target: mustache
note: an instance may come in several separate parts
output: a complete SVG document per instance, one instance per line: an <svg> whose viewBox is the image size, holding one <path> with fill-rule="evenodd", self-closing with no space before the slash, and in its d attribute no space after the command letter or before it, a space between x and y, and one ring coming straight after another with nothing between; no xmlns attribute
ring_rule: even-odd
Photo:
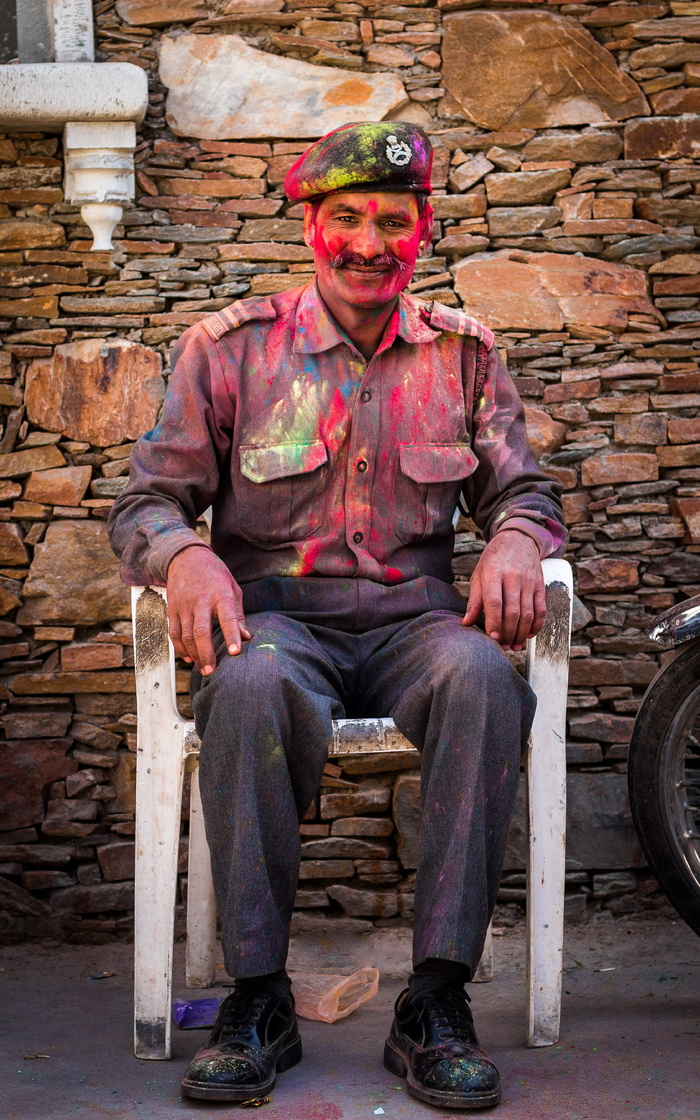
<svg viewBox="0 0 700 1120"><path fill-rule="evenodd" d="M368 260L360 255L349 250L342 250L330 263L331 268L336 269L351 267L364 268L368 270L380 268L394 271L400 274L406 271L407 267L405 263L400 260L393 253L385 252Z"/></svg>

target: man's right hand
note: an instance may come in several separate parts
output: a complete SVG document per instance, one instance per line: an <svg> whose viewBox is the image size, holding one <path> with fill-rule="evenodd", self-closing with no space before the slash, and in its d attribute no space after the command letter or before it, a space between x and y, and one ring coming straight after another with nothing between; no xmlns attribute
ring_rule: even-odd
<svg viewBox="0 0 700 1120"><path fill-rule="evenodd" d="M190 546L177 554L169 564L167 578L169 633L177 655L189 663L193 662L204 676L211 675L216 664L212 635L213 620L217 619L223 633L229 655L240 653L242 640L250 640L252 636L247 627L243 610L241 589L223 562L207 548L200 546Z"/></svg>

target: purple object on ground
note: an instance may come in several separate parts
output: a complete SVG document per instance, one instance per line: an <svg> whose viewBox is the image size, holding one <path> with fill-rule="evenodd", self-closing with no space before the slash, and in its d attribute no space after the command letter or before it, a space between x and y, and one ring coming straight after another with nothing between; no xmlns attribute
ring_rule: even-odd
<svg viewBox="0 0 700 1120"><path fill-rule="evenodd" d="M213 1026L220 1001L217 997L187 1001L175 999L172 1003L172 1016L175 1023L181 1030L194 1029L203 1029Z"/></svg>

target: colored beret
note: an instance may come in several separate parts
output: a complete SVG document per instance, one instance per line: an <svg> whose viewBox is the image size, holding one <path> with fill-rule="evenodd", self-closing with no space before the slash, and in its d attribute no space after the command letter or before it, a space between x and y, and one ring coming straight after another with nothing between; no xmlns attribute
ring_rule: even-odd
<svg viewBox="0 0 700 1120"><path fill-rule="evenodd" d="M285 192L291 201L303 201L341 190L376 190L420 192L431 193L430 176L432 164L432 149L429 138L421 128L411 124L387 121L343 125L318 140L296 161L287 174L284 185Z"/></svg>

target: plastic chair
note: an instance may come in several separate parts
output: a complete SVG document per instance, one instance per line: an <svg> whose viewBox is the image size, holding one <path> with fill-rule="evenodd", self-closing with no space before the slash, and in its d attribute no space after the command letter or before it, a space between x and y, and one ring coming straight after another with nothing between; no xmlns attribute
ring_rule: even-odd
<svg viewBox="0 0 700 1120"><path fill-rule="evenodd" d="M143 1059L168 1059L171 1055L170 1028L171 984L181 796L185 771L192 770L188 878L186 984L193 989L213 986L215 975L216 911L209 854L203 823L196 758L200 745L193 723L180 717L176 704L174 654L168 635L166 594L162 588L134 587L132 591L138 722L136 797L135 949L135 1055ZM527 646L526 675L537 697L537 709L526 759L528 815L527 928L528 1046L554 1045L559 1036L564 903L566 792L565 723L573 585L570 564L550 558L542 563L548 611L544 629ZM334 720L329 758L388 751L415 752L390 719ZM479 978L491 979L490 942L488 938Z"/></svg>

